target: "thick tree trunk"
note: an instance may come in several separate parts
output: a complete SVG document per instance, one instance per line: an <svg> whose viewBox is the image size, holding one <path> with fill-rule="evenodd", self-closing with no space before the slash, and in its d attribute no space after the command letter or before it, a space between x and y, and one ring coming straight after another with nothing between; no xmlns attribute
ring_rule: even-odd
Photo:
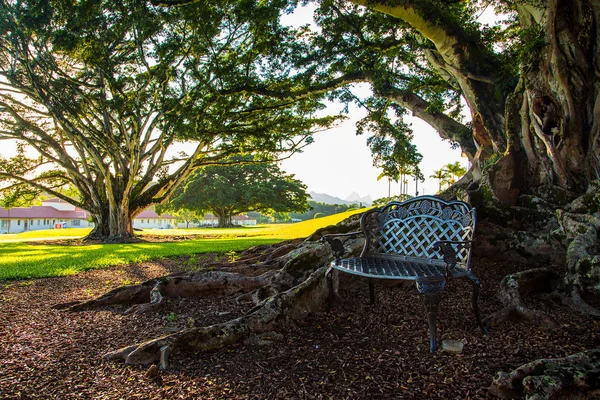
<svg viewBox="0 0 600 400"><path fill-rule="evenodd" d="M532 13L530 8L520 7L520 19L524 27L539 31L538 43L528 50L530 58L522 68L521 79L514 92L509 98L506 109L506 133L509 145L508 153L497 165L491 184L499 199L511 205L515 204L519 194L529 193L536 188L553 185L579 193L584 193L591 181L600 177L600 137L600 67L597 55L600 42L597 6L592 1L549 0L542 14Z"/></svg>
<svg viewBox="0 0 600 400"><path fill-rule="evenodd" d="M218 219L218 227L223 227L221 228L229 227L233 226L232 221L232 217L231 212L225 209L215 209L214 211Z"/></svg>
<svg viewBox="0 0 600 400"><path fill-rule="evenodd" d="M593 0L550 0L546 2L518 6L519 20L523 27L537 36L529 40L518 83L506 100L503 128L507 146L498 159L478 160L478 167L483 173L480 180L474 173L469 193L471 201L478 210L480 251L494 249L502 256L558 268L567 267L564 292L573 294L578 299L600 295L600 278L597 213L600 206L597 181L600 177L600 35L599 22L600 6ZM577 308L591 314L598 312L577 299ZM474 128L480 123L487 127L489 119L484 118L479 122L473 114ZM478 108L467 95L467 102L472 111ZM487 130L491 132L498 124L492 123ZM479 145L486 144L475 137Z"/></svg>
<svg viewBox="0 0 600 400"><path fill-rule="evenodd" d="M128 210L114 209L109 209L107 208L96 214L91 215L94 223L94 227L90 233L84 240L99 240L106 243L114 243L135 241L136 237L133 229L132 218Z"/></svg>

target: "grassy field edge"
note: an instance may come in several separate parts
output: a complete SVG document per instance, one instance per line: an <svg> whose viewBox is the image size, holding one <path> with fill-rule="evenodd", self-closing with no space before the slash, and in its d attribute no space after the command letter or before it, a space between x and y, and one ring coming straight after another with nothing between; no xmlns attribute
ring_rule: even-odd
<svg viewBox="0 0 600 400"><path fill-rule="evenodd" d="M307 237L319 228L334 225L353 214L365 211L361 209L294 224L281 224L250 228L178 230L154 232L145 234L178 235L194 235L192 239L168 242L149 242L122 244L64 245L42 244L33 244L37 240L55 240L60 234L56 231L48 231L46 236L40 231L28 232L15 242L14 238L0 243L0 281L51 277L72 275L88 270L128 264L145 262L158 259L205 253L223 253L241 251L253 246L276 243L285 240ZM86 230L71 231L75 238L85 236ZM65 229L60 237L68 236Z"/></svg>

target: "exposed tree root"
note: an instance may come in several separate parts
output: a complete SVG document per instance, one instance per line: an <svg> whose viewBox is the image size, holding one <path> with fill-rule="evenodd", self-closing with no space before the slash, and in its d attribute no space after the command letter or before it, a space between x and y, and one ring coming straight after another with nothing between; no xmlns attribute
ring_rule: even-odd
<svg viewBox="0 0 600 400"><path fill-rule="evenodd" d="M484 196L485 190L469 192L473 200L479 204L478 215L484 216L484 221L478 222L479 233L477 237L476 254L498 257L515 261L546 267L523 272L505 277L501 284L499 295L505 308L487 317L486 322L492 325L515 319L521 319L537 324L547 325L550 321L548 316L538 311L527 308L522 299L524 288L530 288L534 291L550 291L550 281L557 287L554 293L575 310L591 316L600 316L600 310L587 303L585 299L600 298L600 213L596 207L600 199L600 181L591 183L587 194L576 198L564 189L550 186L537 188L538 194L521 195L517 207L507 207L494 197ZM564 274L564 266L567 270L562 286L559 274Z"/></svg>
<svg viewBox="0 0 600 400"><path fill-rule="evenodd" d="M560 296L563 303L579 313L593 317L600 317L600 309L596 308L585 301L581 296L579 287L573 285L570 295L564 295Z"/></svg>
<svg viewBox="0 0 600 400"><path fill-rule="evenodd" d="M509 275L503 278L500 284L500 289L498 293L498 297L505 307L501 310L490 315L483 320L484 324L491 326L497 325L509 320L523 320L533 324L537 324L549 327L552 327L554 324L548 315L540 311L527 308L524 304L521 296L537 292L549 292L551 288L552 271L546 268L536 268Z"/></svg>
<svg viewBox="0 0 600 400"><path fill-rule="evenodd" d="M216 263L211 265L211 269L216 269L221 271L238 272L241 268L247 273L248 265L252 265L252 268L256 270L280 268L283 264L281 259L290 252L298 247L301 242L297 240L280 246L275 246L275 248L268 251L265 249L257 254L252 253L243 255L232 261L224 263Z"/></svg>
<svg viewBox="0 0 600 400"><path fill-rule="evenodd" d="M266 286L287 289L292 284L293 278L277 272L288 259L286 255L298 246L298 240L275 247L269 252L264 245L252 250L235 261L227 263L216 263L211 265L209 270L175 274L147 281L140 284L128 285L116 288L96 298L87 301L56 304L52 308L73 311L85 311L118 304L130 304L134 305L125 313L142 313L159 307L165 297L189 297L219 295L223 296L240 293L255 291ZM248 276L249 271L267 271L257 276ZM238 271L245 271L244 275Z"/></svg>
<svg viewBox="0 0 600 400"><path fill-rule="evenodd" d="M593 391L600 389L600 349L594 349L571 355L567 357L556 359L540 359L524 365L509 373L505 372L499 372L494 379L489 389L490 394L503 398L547 399L572 398L567 396L577 394L581 395Z"/></svg>
<svg viewBox="0 0 600 400"><path fill-rule="evenodd" d="M528 308L524 301L525 296L534 292L552 292L578 312L597 317L600 313L583 299L600 295L600 215L597 208L600 202L600 181L591 182L587 195L576 198L563 189L551 186L537 188L534 192L519 197L516 201L517 206L508 207L497 199L485 184L468 193L483 221L478 221L476 253L546 267L532 269L506 276L501 282L498 295L505 308L485 318L484 323L495 325L508 320L518 319L546 327L555 325L547 314ZM600 349L595 349L560 359L552 360L542 359L524 365L510 373L499 372L490 388L490 393L503 398L549 399L558 398L587 398L592 391L600 398L599 388L600 376ZM586 392L583 397L569 397L572 393ZM565 268L564 286L560 284Z"/></svg>
<svg viewBox="0 0 600 400"><path fill-rule="evenodd" d="M73 302L57 304L52 307L55 309L67 309L70 311L82 311L117 304L131 304L146 303L151 301L150 294L152 290L160 281L160 279L152 279L140 284L123 286L114 289L97 298L91 300L80 302Z"/></svg>
<svg viewBox="0 0 600 400"><path fill-rule="evenodd" d="M565 279L565 284L570 290L570 297L564 296L564 303L571 306L576 311L596 317L600 316L600 311L586 302L581 295L582 292L592 296L600 297L600 213L592 214L576 214L565 212L558 212L559 221L570 242L567 249L566 264L567 273Z"/></svg>
<svg viewBox="0 0 600 400"><path fill-rule="evenodd" d="M135 313L140 314L152 310L159 308L164 302L164 295L163 295L166 283L165 281L158 281L155 285L150 292L150 303L137 304L128 309L125 314Z"/></svg>
<svg viewBox="0 0 600 400"><path fill-rule="evenodd" d="M122 360L129 364L148 364L159 363L161 368L167 368L170 354L181 349L208 350L224 346L289 325L293 321L308 313L323 308L328 297L328 286L325 280L325 266L331 257L328 247L323 243L307 240L299 245L295 242L273 247L269 251L265 248L248 252L232 263L211 265L209 270L175 274L137 284L117 288L97 298L76 304L62 304L54 307L74 311L84 311L117 304L133 305L124 313L141 313L156 309L163 304L165 298L209 296L235 296L240 300L252 300L255 306L243 316L226 322L210 326L189 328L139 344L135 344L106 354L104 358ZM252 271L268 269L258 276L252 276Z"/></svg>
<svg viewBox="0 0 600 400"><path fill-rule="evenodd" d="M69 311L84 311L117 304L131 304L135 305L125 313L135 312L139 313L154 309L162 303L164 297L225 296L240 293L249 292L266 285L289 286L291 279L278 271L274 270L255 277L250 277L236 273L218 271L196 272L170 275L157 279L153 279L137 285L129 285L117 288L97 298L73 305L69 304L65 305L60 304L53 307L58 309L65 308Z"/></svg>
<svg viewBox="0 0 600 400"><path fill-rule="evenodd" d="M328 295L326 282L324 278L326 267L321 267L300 284L286 291L271 297L260 307L250 313L227 322L206 327L185 329L177 333L165 336L136 345L126 347L106 354L105 359L122 359L128 364L139 364L146 365L160 362L161 369L167 368L169 354L174 350L181 348L199 350L209 350L217 348L243 340L252 335L274 330L304 316L308 313L323 307Z"/></svg>

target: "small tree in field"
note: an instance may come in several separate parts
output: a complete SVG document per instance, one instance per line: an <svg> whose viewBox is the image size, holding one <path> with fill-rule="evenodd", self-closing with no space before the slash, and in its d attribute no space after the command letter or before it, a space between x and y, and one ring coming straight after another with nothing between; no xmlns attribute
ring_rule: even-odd
<svg viewBox="0 0 600 400"><path fill-rule="evenodd" d="M190 210L182 209L174 213L175 218L177 223L181 222L186 224L186 228L189 228L189 224L192 223L198 222L200 218L199 214L197 212Z"/></svg>
<svg viewBox="0 0 600 400"><path fill-rule="evenodd" d="M200 213L212 212L218 219L218 226L223 227L232 226L232 216L251 211L256 211L264 213L278 213L294 211L304 212L308 209L308 195L304 184L290 175L286 175L275 163L254 163L254 158L248 155L230 157L221 165L202 168L195 172L182 186L176 193L169 206L176 210L190 210Z"/></svg>

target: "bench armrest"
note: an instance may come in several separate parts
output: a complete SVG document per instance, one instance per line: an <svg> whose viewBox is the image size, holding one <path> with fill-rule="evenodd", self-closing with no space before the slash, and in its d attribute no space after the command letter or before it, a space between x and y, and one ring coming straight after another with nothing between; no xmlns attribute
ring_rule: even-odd
<svg viewBox="0 0 600 400"><path fill-rule="evenodd" d="M355 232L350 232L342 234L328 234L321 237L320 241L328 243L335 258L338 259L346 252L341 239L346 238L353 239L360 235L364 234L360 230Z"/></svg>
<svg viewBox="0 0 600 400"><path fill-rule="evenodd" d="M472 241L452 241L442 240L434 243L431 247L432 250L437 250L442 252L443 259L446 264L446 277L447 279L450 273L455 267L457 259L457 253L460 248L470 248Z"/></svg>

